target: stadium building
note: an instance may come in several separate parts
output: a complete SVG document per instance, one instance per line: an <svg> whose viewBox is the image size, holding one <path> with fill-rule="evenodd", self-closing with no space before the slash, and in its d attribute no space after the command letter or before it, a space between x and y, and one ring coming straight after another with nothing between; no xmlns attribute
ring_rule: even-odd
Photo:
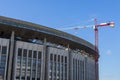
<svg viewBox="0 0 120 80"><path fill-rule="evenodd" d="M96 53L94 45L82 39L72 35L55 29L49 28L45 26L40 25L28 22L0 16L0 80L96 80L96 71L98 74L98 65L96 69L95 55Z"/></svg>

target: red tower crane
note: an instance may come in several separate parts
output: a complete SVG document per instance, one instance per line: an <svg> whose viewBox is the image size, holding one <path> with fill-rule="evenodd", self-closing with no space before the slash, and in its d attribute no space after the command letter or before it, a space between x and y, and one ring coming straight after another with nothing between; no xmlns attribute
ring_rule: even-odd
<svg viewBox="0 0 120 80"><path fill-rule="evenodd" d="M95 17L94 21L94 25L80 26L72 27L60 29L63 30L68 30L73 29L77 30L81 28L86 28L93 27L94 28L95 40L95 45L94 43L95 47L95 53L96 51L95 56L95 77L96 75L95 80L99 80L98 66L99 50L98 52L98 27L103 27L107 26L114 27L114 22L109 22L97 24L97 21Z"/></svg>
<svg viewBox="0 0 120 80"><path fill-rule="evenodd" d="M95 23L94 27L95 37L95 52L96 50L95 57L95 73L96 79L94 80L99 80L98 66L98 59L99 55L98 46L98 27L102 27L107 26L114 27L114 22L110 22L97 24L97 20L95 19L94 18L94 23Z"/></svg>

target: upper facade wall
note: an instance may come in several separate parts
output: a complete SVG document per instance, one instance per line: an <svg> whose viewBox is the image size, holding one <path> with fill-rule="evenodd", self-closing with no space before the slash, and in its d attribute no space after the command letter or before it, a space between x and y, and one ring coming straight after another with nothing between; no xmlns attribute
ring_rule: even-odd
<svg viewBox="0 0 120 80"><path fill-rule="evenodd" d="M46 35L52 36L52 38L57 37L59 38L60 41L59 42L57 39L56 42L57 40L60 44L60 42L61 41L63 40L63 39L67 41L71 44L72 44L76 43L78 47L84 48L86 50L91 53L95 53L95 49L94 45L93 45L87 41L86 41L82 39L67 33L54 29L43 26L36 24L31 23L19 20L8 18L0 16L0 24L2 24L13 27L20 28L27 30L30 30L38 32ZM27 33L28 35L30 34L28 33ZM62 41L61 43L63 44L63 43ZM18 34L20 34L19 32ZM91 51L93 52L90 52Z"/></svg>

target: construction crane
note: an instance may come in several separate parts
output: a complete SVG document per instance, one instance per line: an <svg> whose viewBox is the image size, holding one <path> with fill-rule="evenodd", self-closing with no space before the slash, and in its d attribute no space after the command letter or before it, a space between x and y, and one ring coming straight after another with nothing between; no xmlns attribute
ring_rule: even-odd
<svg viewBox="0 0 120 80"><path fill-rule="evenodd" d="M95 50L98 52L97 50L98 46L98 27L102 27L107 26L114 27L114 22L109 22L97 24L97 21L95 17L94 21L94 25L90 25L82 26L76 26L74 27L62 28L58 30L74 30L72 29L77 30L78 30L82 28L93 28L94 29L95 37L95 44L94 44L96 48Z"/></svg>
<svg viewBox="0 0 120 80"><path fill-rule="evenodd" d="M98 45L98 27L103 27L107 26L114 27L114 22L109 22L97 24L97 21L95 17L94 21L94 25L80 26L71 27L60 29L63 30L68 30L73 29L77 30L83 28L89 28L93 27L95 36L95 45L94 43L95 47L95 58L94 56L95 60L95 77L96 75L95 80L99 80L98 71L98 60L99 56Z"/></svg>
<svg viewBox="0 0 120 80"><path fill-rule="evenodd" d="M98 46L98 27L102 27L109 26L113 28L114 26L114 22L109 22L97 24L97 21L95 17L94 22L95 25L94 26L95 38L95 52L96 50L95 57L95 71L96 79L94 80L99 80L98 71L98 59L99 55Z"/></svg>

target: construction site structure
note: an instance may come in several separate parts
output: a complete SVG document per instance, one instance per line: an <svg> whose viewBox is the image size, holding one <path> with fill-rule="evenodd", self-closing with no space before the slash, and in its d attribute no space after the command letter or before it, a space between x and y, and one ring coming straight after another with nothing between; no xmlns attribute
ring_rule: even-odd
<svg viewBox="0 0 120 80"><path fill-rule="evenodd" d="M114 26L114 22L108 22L97 24L97 20L98 19L94 18L94 25L80 26L71 27L60 29L63 30L70 30L71 29L78 30L82 28L89 28L93 27L94 31L94 33L95 37L94 35L95 41L94 39L95 50L96 52L94 57L95 59L95 71L96 79L94 80L99 80L99 74L98 70L99 72L98 68L99 70L98 66L99 67L98 63L99 55L98 42L98 27L102 27L109 26L113 28Z"/></svg>

